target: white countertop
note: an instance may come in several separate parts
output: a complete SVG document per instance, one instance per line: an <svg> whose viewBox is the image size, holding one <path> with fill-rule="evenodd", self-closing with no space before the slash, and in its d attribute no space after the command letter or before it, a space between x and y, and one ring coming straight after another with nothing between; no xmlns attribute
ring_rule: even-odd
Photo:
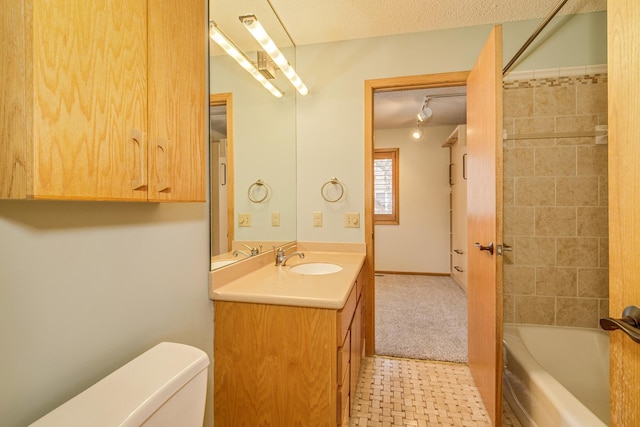
<svg viewBox="0 0 640 427"><path fill-rule="evenodd" d="M277 267L271 263L256 269L218 286L210 285L209 295L212 300L272 304L333 309L341 309L344 305L364 263L365 254L348 252L328 252L304 251L306 258L293 257L289 259L284 267ZM313 262L321 262L337 264L343 268L340 272L322 275L308 275L298 274L290 271L290 267L300 264ZM224 268L233 268L235 264Z"/></svg>

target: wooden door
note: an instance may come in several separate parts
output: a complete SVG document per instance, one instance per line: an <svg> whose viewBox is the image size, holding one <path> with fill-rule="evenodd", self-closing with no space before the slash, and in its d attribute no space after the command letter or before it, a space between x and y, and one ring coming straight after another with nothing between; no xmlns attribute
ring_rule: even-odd
<svg viewBox="0 0 640 427"><path fill-rule="evenodd" d="M206 2L199 0L180 1L176 0L150 1L149 6L149 166L149 183L148 196L150 201L206 201L206 128L208 121L208 101L206 74L207 70L207 50Z"/></svg>
<svg viewBox="0 0 640 427"><path fill-rule="evenodd" d="M640 3L636 0L609 0L607 4L608 22L608 66L609 166L609 216L610 316L619 318L624 308L630 305L640 306L640 263L638 259L640 252L640 147L638 143L640 139L640 82L638 76L640 65ZM640 424L640 346L620 331L610 333L611 391L611 426L616 427L636 426Z"/></svg>
<svg viewBox="0 0 640 427"><path fill-rule="evenodd" d="M26 22L25 33L27 37L25 72L28 81L25 95L28 115L33 104L32 121L28 116L26 126L33 139L33 146L29 136L19 144L28 144L25 162L31 171L25 196L37 198L78 199L146 199L146 193L133 191L131 183L134 175L146 166L146 155L139 159L140 148L132 137L133 128L143 133L146 129L147 80L147 4L146 0L120 1L95 0L86 2L36 1L32 6L33 19Z"/></svg>
<svg viewBox="0 0 640 427"><path fill-rule="evenodd" d="M467 199L468 221L468 360L473 377L494 425L501 426L502 326L503 316L502 287L502 257L498 257L495 251L481 250L473 245L477 243L483 246L502 244L502 87L502 26L495 26L467 79L467 130L468 184Z"/></svg>

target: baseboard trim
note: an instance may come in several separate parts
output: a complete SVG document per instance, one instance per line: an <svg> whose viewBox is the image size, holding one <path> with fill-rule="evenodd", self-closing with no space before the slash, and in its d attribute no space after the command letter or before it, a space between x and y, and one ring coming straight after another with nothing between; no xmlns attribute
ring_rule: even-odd
<svg viewBox="0 0 640 427"><path fill-rule="evenodd" d="M375 274L386 274L407 275L412 275L433 276L450 276L450 274L448 273L442 273L420 272L412 272L390 271L377 271L376 269Z"/></svg>

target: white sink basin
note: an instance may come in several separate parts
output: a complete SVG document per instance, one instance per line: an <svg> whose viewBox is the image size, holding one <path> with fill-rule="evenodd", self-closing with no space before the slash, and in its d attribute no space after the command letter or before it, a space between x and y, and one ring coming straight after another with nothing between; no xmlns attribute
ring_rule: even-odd
<svg viewBox="0 0 640 427"><path fill-rule="evenodd" d="M290 267L290 271L297 274L310 275L323 275L335 273L340 271L343 269L340 265L329 263L316 262L314 263L307 263L295 265Z"/></svg>
<svg viewBox="0 0 640 427"><path fill-rule="evenodd" d="M225 266L236 262L238 260L220 260L218 261L213 261L211 264L211 269L215 269L220 268Z"/></svg>

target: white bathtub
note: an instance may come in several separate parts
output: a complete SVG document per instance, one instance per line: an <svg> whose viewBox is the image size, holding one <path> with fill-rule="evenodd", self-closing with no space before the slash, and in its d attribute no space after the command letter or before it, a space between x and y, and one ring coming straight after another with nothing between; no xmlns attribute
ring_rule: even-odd
<svg viewBox="0 0 640 427"><path fill-rule="evenodd" d="M503 337L504 345L504 361L503 394L524 427L534 426L541 427L555 426L584 427L609 426L609 338L606 332L595 329L591 329L513 324L505 324Z"/></svg>

